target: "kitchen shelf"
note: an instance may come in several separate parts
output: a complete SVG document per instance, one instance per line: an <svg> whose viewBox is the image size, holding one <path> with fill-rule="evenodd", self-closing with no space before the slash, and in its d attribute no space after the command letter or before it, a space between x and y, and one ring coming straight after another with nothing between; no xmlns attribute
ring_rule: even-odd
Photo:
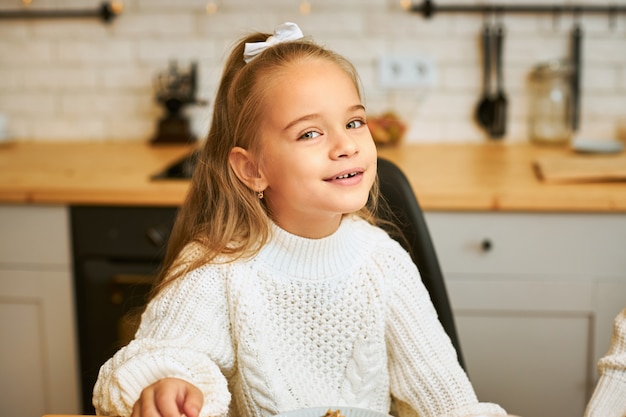
<svg viewBox="0 0 626 417"><path fill-rule="evenodd" d="M39 19L62 18L86 18L95 17L100 18L103 22L108 23L121 13L122 5L118 2L113 1L111 2L102 2L99 8L89 9L32 9L28 8L15 10L0 10L0 19Z"/></svg>
<svg viewBox="0 0 626 417"><path fill-rule="evenodd" d="M478 4L448 4L438 5L432 0L425 0L420 4L416 4L410 3L407 9L412 12L420 13L426 18L430 18L439 13L446 13L450 12L463 13L495 13L499 14L524 13L547 13L557 15L565 13L571 13L576 15L587 14L606 14L611 18L620 13L626 13L626 5L605 4L607 5L589 4L525 4L521 3L517 4L502 3Z"/></svg>

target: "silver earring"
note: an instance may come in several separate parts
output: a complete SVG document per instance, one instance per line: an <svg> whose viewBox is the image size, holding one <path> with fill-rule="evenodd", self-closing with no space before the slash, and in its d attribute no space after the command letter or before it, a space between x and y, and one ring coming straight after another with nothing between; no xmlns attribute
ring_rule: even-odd
<svg viewBox="0 0 626 417"><path fill-rule="evenodd" d="M258 191L257 195L259 199L263 199L264 198L264 194L263 190L259 191Z"/></svg>

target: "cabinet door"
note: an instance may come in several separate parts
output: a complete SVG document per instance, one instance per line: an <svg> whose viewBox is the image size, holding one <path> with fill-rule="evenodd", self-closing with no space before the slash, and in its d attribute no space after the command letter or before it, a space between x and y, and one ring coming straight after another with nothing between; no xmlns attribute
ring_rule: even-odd
<svg viewBox="0 0 626 417"><path fill-rule="evenodd" d="M51 413L62 414L77 414L79 410L78 394L77 355L72 279L70 269L68 212L66 207L56 206L0 205L0 416L33 417Z"/></svg>
<svg viewBox="0 0 626 417"><path fill-rule="evenodd" d="M70 271L20 271L0 269L0 364L0 415L16 417L32 417L50 413L69 414L79 414L75 336L71 292Z"/></svg>
<svg viewBox="0 0 626 417"><path fill-rule="evenodd" d="M626 216L621 214L509 213L456 213L429 212L426 217L446 280L469 375L481 399L502 404L510 413L525 416L569 417L582 415L596 379L595 364L608 347L613 317L626 305L626 256L622 253L626 240Z"/></svg>
<svg viewBox="0 0 626 417"><path fill-rule="evenodd" d="M590 312L591 285L587 283L525 281L455 280L448 281L451 301L455 307L455 318L469 376L481 400L500 404L511 414L523 416L540 416L561 417L582 416L588 396L590 373L590 343L593 321Z"/></svg>

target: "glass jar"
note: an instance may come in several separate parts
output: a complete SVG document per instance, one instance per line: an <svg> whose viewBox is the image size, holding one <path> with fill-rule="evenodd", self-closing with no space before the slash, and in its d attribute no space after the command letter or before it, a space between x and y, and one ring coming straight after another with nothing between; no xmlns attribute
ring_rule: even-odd
<svg viewBox="0 0 626 417"><path fill-rule="evenodd" d="M529 129L530 139L535 142L545 144L559 144L568 142L571 138L573 133L572 122L572 88L571 84L572 68L568 61L556 60L539 64L533 70L530 77L531 87L529 122Z"/></svg>

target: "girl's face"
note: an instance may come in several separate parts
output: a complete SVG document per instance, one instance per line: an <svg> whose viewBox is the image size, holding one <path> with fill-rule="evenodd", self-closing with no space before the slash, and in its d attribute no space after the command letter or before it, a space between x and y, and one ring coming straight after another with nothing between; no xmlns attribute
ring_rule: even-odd
<svg viewBox="0 0 626 417"><path fill-rule="evenodd" d="M377 156L375 145L366 123L366 113L352 79L343 69L333 62L321 59L314 59L295 63L273 77L265 98L266 108L259 133L262 140L259 171L265 182L266 188L264 192L271 216L280 227L294 234L311 238L317 238L329 235L338 228L343 214L359 210L366 204L370 189L375 181Z"/></svg>

